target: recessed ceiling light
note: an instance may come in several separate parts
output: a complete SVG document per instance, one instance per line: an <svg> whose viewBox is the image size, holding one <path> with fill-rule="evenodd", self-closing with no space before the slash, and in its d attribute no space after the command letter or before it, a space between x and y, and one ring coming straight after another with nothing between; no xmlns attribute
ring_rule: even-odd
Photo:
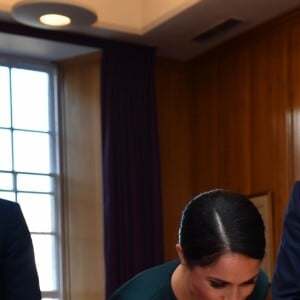
<svg viewBox="0 0 300 300"><path fill-rule="evenodd" d="M45 14L40 17L40 20L43 24L51 26L66 26L70 24L71 23L71 19L68 17L63 15L57 14Z"/></svg>
<svg viewBox="0 0 300 300"><path fill-rule="evenodd" d="M89 9L76 5L50 1L26 0L17 3L13 6L12 10L12 14L16 21L30 26L49 29L52 28L70 28L75 27L88 26L94 23L97 19L97 15Z"/></svg>

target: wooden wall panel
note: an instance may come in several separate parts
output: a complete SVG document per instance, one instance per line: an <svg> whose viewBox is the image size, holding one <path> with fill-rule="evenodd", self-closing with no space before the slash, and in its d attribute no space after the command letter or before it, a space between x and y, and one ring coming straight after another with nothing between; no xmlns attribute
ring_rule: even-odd
<svg viewBox="0 0 300 300"><path fill-rule="evenodd" d="M272 188L272 184L274 175L275 149L275 144L273 144L274 134L272 124L275 112L274 107L275 103L271 93L273 83L271 81L272 76L270 67L272 63L270 55L269 37L267 37L267 42L259 40L253 45L250 45L251 49L251 121L251 135L252 145L251 150L252 154L252 158L251 162L252 166L252 189L256 192L270 191Z"/></svg>
<svg viewBox="0 0 300 300"><path fill-rule="evenodd" d="M221 153L219 150L220 141L219 129L222 125L220 122L218 106L218 89L217 91L218 83L218 68L217 64L213 62L214 63L206 65L204 63L201 67L201 72L197 69L192 70L190 81L193 83L191 89L193 93L192 100L188 99L186 100L192 102L191 117L193 124L191 131L192 148L191 149L192 172L190 180L193 182L193 193L198 194L199 192L208 190L219 186L222 179L220 169ZM201 94L197 92L201 90Z"/></svg>
<svg viewBox="0 0 300 300"><path fill-rule="evenodd" d="M291 138L289 126L289 117L287 113L289 109L289 89L288 85L287 34L285 27L275 28L266 35L257 36L249 46L251 49L251 85L252 113L252 148L253 157L251 163L253 167L251 176L252 180L252 193L259 193L269 190L272 194L274 223L274 237L275 253L279 242L284 211L292 181L289 172L291 156L288 141Z"/></svg>
<svg viewBox="0 0 300 300"><path fill-rule="evenodd" d="M189 92L186 68L182 63L175 62L171 60L158 61L156 71L158 119L161 151L162 189L164 216L164 237L165 259L169 260L177 257L175 247L177 240L177 233L182 209L185 203L192 197L191 182L190 177L191 173L190 124L191 124L189 103Z"/></svg>
<svg viewBox="0 0 300 300"><path fill-rule="evenodd" d="M220 124L219 129L219 140L217 145L212 145L212 147L217 147L221 153L221 160L219 163L219 170L221 177L218 188L224 188L239 191L248 191L250 182L250 166L249 161L250 153L250 144L249 133L250 127L249 118L249 62L247 49L244 48L234 55L227 53L223 56L217 55L219 84L218 87L218 102L219 120Z"/></svg>
<svg viewBox="0 0 300 300"><path fill-rule="evenodd" d="M63 210L64 246L65 277L64 283L65 299L74 300L93 300L104 299L104 260L103 237L102 196L102 178L100 104L100 54L77 58L60 63L61 85L62 95L60 99L62 110L64 117L62 141L63 154L62 158L63 162Z"/></svg>
<svg viewBox="0 0 300 300"><path fill-rule="evenodd" d="M164 217L166 245L170 242L168 235L177 221L169 210L174 211L182 209L182 201L173 197L177 190L193 194L217 187L235 190L249 195L271 191L273 204L274 254L276 254L280 238L284 213L293 182L300 177L300 84L300 36L299 13L293 12L255 29L185 64L187 68L180 67L174 62L172 68L168 65L158 78L158 105L160 132L165 132L161 137L162 169L163 181L174 182L176 176L172 167L171 147L167 146L166 122L169 129L173 128L172 134L185 145L180 145L181 152L177 150L176 160L182 158L184 162L189 161L190 167L182 169L185 176L168 193L163 185ZM165 99L171 93L165 90L170 78L175 83L172 95L181 93L180 106ZM183 110L187 127L180 127L175 115L179 116ZM170 257L168 247L166 247L166 258ZM183 166L179 164L177 169L178 173Z"/></svg>
<svg viewBox="0 0 300 300"><path fill-rule="evenodd" d="M300 79L300 24L298 20L291 25L290 36L290 58L289 63L290 67L291 101L292 110L286 113L292 114L292 137L293 165L293 176L296 180L300 180L300 83L299 85Z"/></svg>

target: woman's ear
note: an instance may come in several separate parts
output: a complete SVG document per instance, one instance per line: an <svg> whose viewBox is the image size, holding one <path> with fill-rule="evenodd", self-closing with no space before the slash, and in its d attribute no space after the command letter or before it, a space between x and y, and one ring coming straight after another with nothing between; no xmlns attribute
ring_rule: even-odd
<svg viewBox="0 0 300 300"><path fill-rule="evenodd" d="M184 255L183 250L180 244L176 244L176 248L178 256L179 259L181 264L184 265L186 265L186 260Z"/></svg>

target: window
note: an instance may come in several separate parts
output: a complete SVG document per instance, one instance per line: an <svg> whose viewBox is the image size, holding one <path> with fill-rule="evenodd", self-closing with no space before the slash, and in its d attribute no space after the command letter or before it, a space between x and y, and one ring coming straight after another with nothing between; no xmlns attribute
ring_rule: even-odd
<svg viewBox="0 0 300 300"><path fill-rule="evenodd" d="M59 249L60 241L58 212L59 212L58 174L57 139L56 129L55 80L55 70L52 66L18 65L0 62L0 179L0 197L9 200L18 202L21 207L31 234L34 246L36 260L43 299L61 300L60 285L60 253Z"/></svg>

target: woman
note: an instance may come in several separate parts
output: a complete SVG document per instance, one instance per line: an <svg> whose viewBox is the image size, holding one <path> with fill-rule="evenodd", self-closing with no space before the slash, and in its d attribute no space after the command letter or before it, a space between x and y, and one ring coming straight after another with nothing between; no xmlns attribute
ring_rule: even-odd
<svg viewBox="0 0 300 300"><path fill-rule="evenodd" d="M259 300L265 299L268 289L268 279L264 272L260 270L261 263L265 253L265 243L264 224L261 216L257 209L247 197L233 192L221 190L213 190L197 196L188 203L183 212L179 232L179 242L176 246L179 261L173 261L147 270L137 275L114 293L110 300L131 299L184 300L240 300L244 299Z"/></svg>

